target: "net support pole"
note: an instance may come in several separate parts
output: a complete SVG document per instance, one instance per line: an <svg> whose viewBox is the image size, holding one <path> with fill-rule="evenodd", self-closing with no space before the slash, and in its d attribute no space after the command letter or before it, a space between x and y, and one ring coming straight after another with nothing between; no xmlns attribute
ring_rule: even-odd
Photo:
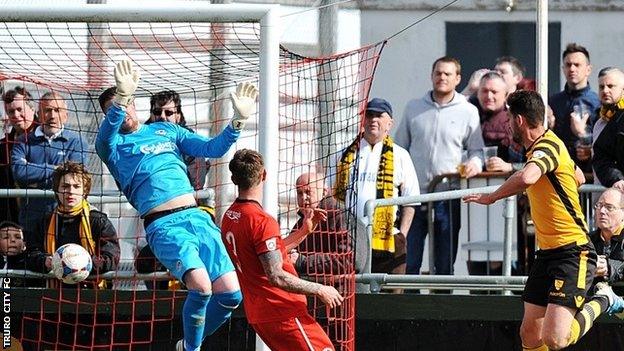
<svg viewBox="0 0 624 351"><path fill-rule="evenodd" d="M263 155L267 177L263 190L263 207L267 212L276 217L278 213L278 182L279 160L279 144L278 140L279 130L279 20L276 6L264 15L260 21L260 35L262 39L260 43L260 67L259 94L260 102L258 132L259 138L259 151Z"/></svg>
<svg viewBox="0 0 624 351"><path fill-rule="evenodd" d="M548 99L548 0L537 0L536 4L537 8L536 15L536 43L537 85L537 90L541 95L545 105L547 107ZM548 124L548 119L544 117L544 127L547 128Z"/></svg>

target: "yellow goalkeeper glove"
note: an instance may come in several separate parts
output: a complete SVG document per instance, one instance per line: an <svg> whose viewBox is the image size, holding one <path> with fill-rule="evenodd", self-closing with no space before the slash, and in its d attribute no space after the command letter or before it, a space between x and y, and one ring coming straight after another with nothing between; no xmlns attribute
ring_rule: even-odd
<svg viewBox="0 0 624 351"><path fill-rule="evenodd" d="M114 74L116 85L116 94L114 100L118 105L126 107L132 103L134 99L133 95L138 86L139 79L139 75L138 71L134 69L131 61L127 60L122 60L121 62L117 63L114 70Z"/></svg>
<svg viewBox="0 0 624 351"><path fill-rule="evenodd" d="M256 99L258 95L258 90L252 83L246 82L238 85L235 93L231 93L230 96L234 109L234 116L231 121L232 127L236 130L241 130L244 126L247 119L256 112Z"/></svg>

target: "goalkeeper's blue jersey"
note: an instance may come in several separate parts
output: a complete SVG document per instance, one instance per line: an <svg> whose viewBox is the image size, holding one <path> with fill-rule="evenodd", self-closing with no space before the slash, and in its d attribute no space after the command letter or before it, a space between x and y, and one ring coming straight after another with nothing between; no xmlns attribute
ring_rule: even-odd
<svg viewBox="0 0 624 351"><path fill-rule="evenodd" d="M101 125L96 140L96 151L120 186L131 205L143 216L152 209L178 196L194 192L187 175L187 170L182 155L217 158L223 156L236 141L240 133L229 125L215 139L201 136L175 124L167 122L158 122L147 125L141 125L137 131L125 134L119 132L126 115L125 109L113 104Z"/></svg>

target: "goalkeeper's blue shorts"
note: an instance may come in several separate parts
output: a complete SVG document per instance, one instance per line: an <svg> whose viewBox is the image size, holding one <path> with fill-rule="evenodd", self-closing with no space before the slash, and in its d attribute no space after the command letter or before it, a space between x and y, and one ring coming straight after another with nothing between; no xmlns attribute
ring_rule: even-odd
<svg viewBox="0 0 624 351"><path fill-rule="evenodd" d="M229 257L222 241L219 228L215 225L211 217L204 211L194 207L166 215L151 222L146 228L146 234L148 242L158 260L180 281L188 270L202 268L206 269L211 281L214 281L226 273L234 271L234 267Z"/></svg>

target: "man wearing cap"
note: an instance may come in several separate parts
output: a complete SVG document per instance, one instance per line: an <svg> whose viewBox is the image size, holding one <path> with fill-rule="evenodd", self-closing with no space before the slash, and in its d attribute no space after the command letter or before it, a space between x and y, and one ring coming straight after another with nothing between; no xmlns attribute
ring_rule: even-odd
<svg viewBox="0 0 624 351"><path fill-rule="evenodd" d="M406 236L410 227L414 213L414 208L410 206L403 206L397 218L397 206L376 208L372 218L365 218L364 207L367 200L419 195L418 179L411 159L407 151L395 143L389 135L393 123L392 108L389 102L380 98L375 98L368 102L363 123L364 130L349 147L342 152L336 166L334 186L334 196L355 212L358 221L373 224L373 234L371 243L373 252L372 261L372 272L387 273L404 273L405 265ZM357 240L356 252L368 249L359 244L364 240ZM361 238L362 233L358 233L358 239ZM357 172L353 171L357 165Z"/></svg>
<svg viewBox="0 0 624 351"><path fill-rule="evenodd" d="M461 79L461 66L457 59L446 56L438 59L433 63L431 77L433 88L421 98L411 100L406 107L395 136L396 143L408 150L417 169L421 193L432 191L445 191L459 186L457 179L441 183L434 189L429 189L431 181L437 176L461 171L461 176L469 178L481 172L483 163L482 158L484 145L477 108L468 102L465 97L455 90ZM432 274L452 274L458 246L458 235L460 227L460 207L459 200L433 202L434 220L435 245L434 267L429 267ZM423 255L424 242L428 232L427 204L415 207L414 219L408 236L407 267L407 274L420 274ZM467 150L465 159L461 156Z"/></svg>

